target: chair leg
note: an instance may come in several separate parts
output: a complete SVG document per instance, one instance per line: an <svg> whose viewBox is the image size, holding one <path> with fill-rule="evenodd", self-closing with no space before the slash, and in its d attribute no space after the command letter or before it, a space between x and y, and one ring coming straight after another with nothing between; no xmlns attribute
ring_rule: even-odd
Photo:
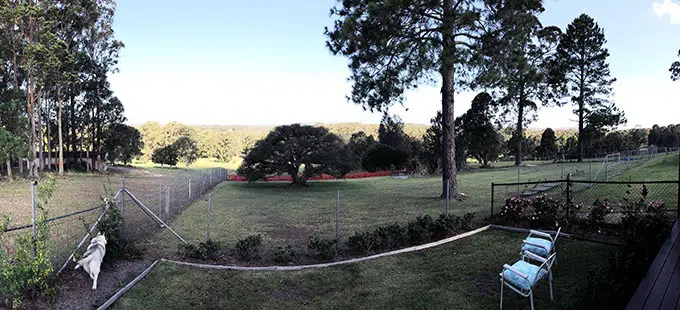
<svg viewBox="0 0 680 310"><path fill-rule="evenodd" d="M504 284L502 278L500 282L501 287L500 294L500 310L502 310L503 302L503 296Z"/></svg>
<svg viewBox="0 0 680 310"><path fill-rule="evenodd" d="M549 273L549 281L550 295L551 301L554 301L553 294L552 280L553 278L551 270Z"/></svg>
<svg viewBox="0 0 680 310"><path fill-rule="evenodd" d="M531 310L534 310L533 292L533 290L530 291L530 296Z"/></svg>

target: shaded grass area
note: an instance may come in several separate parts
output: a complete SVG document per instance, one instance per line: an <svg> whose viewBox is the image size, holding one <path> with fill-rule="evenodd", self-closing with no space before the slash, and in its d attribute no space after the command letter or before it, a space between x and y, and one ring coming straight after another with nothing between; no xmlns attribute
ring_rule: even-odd
<svg viewBox="0 0 680 310"><path fill-rule="evenodd" d="M250 272L196 269L163 262L114 305L117 309L356 309L489 309L498 308L500 285L498 274L505 262L511 264L518 259L518 249L525 234L491 230L446 244L433 249L393 256L362 263L311 270L287 272ZM555 302L550 302L547 282L542 282L535 293L536 309L576 309L589 272L603 268L615 249L607 246L561 239L558 245L559 262L554 268ZM504 309L528 309L529 301L506 288Z"/></svg>
<svg viewBox="0 0 680 310"><path fill-rule="evenodd" d="M239 166L242 160L240 158L236 158L227 162L224 162L214 158L199 158L193 163L187 167L182 163L178 163L176 169L193 169L216 168L223 168L231 170L236 170ZM133 161L132 165L139 168L154 169L167 170L174 169L176 168L163 167L150 161L146 162L137 161Z"/></svg>

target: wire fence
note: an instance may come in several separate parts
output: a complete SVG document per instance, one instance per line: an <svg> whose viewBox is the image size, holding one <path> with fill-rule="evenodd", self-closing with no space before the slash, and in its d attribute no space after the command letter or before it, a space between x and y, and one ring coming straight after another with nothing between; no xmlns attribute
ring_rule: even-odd
<svg viewBox="0 0 680 310"><path fill-rule="evenodd" d="M166 221L172 220L180 212L219 183L225 181L228 174L227 169L217 168L197 170L176 170L165 175L150 173L124 173L104 176L97 174L76 174L57 181L56 190L46 206L50 236L48 244L53 265L57 268L75 250L79 242L87 233L100 215L104 208L103 199L117 197L113 203L121 207L124 237L132 242L141 241L160 227L132 201L130 196L118 193L123 187L132 193L158 216ZM32 212L35 202L31 197L32 185L25 182L4 183L0 190L0 205L11 206L2 210L3 214L11 218L11 226L2 232L11 253L13 249L13 241L23 234L32 234L34 218ZM37 182L34 191L42 186L41 182Z"/></svg>

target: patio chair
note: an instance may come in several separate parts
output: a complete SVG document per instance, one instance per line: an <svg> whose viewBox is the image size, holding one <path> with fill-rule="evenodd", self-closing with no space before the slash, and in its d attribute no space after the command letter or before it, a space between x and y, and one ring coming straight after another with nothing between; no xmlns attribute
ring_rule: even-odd
<svg viewBox="0 0 680 310"><path fill-rule="evenodd" d="M503 270L500 274L501 287L500 296L500 309L502 310L503 302L503 295L504 285L508 287L522 296L530 298L531 309L534 310L533 292L539 281L547 276L549 282L551 302L553 300L552 277L551 268L555 259L555 254L550 255L547 259L527 251L522 253L521 259L512 265L504 264ZM539 265L531 264L530 260L542 263Z"/></svg>
<svg viewBox="0 0 680 310"><path fill-rule="evenodd" d="M542 257L543 258L547 258L551 255L556 253L555 248L556 241L561 231L561 227L559 227L556 234L554 239L550 234L534 230L530 230L529 236L523 240L522 246L520 251L520 255L525 251L527 251Z"/></svg>

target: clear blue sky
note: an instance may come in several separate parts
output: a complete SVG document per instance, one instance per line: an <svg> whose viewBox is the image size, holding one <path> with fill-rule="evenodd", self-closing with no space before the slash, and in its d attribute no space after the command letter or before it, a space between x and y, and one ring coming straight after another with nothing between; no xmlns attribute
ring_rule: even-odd
<svg viewBox="0 0 680 310"><path fill-rule="evenodd" d="M126 44L119 63L120 72L110 78L112 87L125 106L129 124L139 124L145 121L177 121L193 124L282 124L296 122L352 122L377 123L381 116L367 112L345 100L350 88L347 79L346 59L331 55L325 47L324 26L332 24L327 12L336 2L332 0L247 1L215 0L178 1L119 0L115 21L116 36ZM642 0L545 0L546 12L540 17L545 25L555 25L563 28L581 13L590 14L604 29L607 37L612 75L618 79L614 86L616 103L626 112L629 127L680 122L680 82L671 83L668 70L680 47L680 0ZM440 107L440 96L438 87L425 87L407 95L408 112L398 107L393 110L406 122L427 123ZM530 127L574 127L572 107L539 110L539 120ZM463 92L456 97L456 115L462 114L470 105L472 93Z"/></svg>

